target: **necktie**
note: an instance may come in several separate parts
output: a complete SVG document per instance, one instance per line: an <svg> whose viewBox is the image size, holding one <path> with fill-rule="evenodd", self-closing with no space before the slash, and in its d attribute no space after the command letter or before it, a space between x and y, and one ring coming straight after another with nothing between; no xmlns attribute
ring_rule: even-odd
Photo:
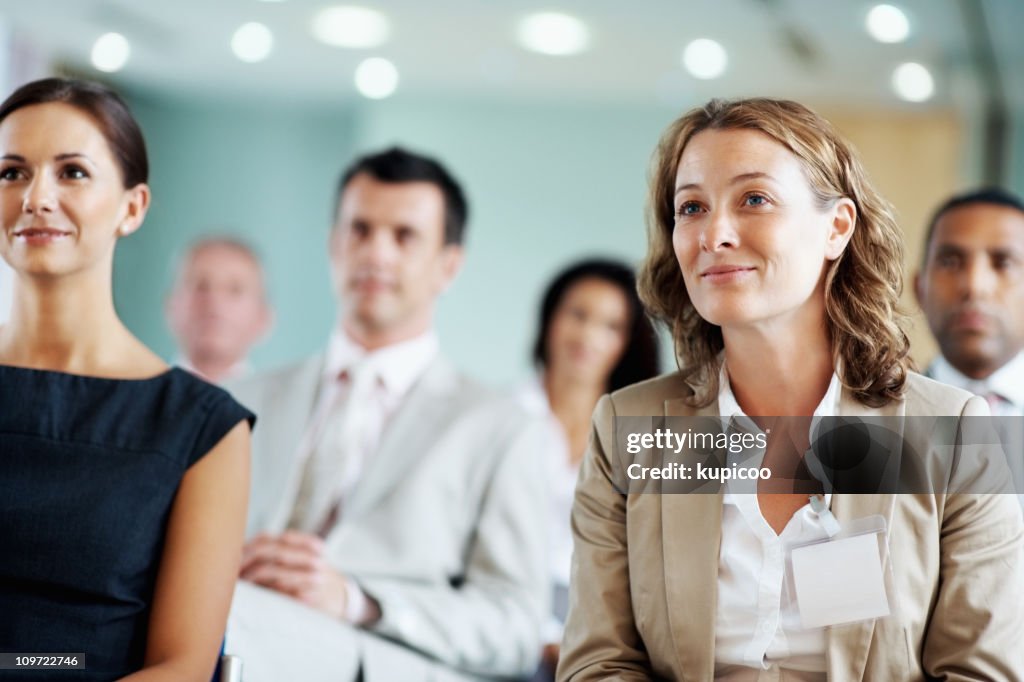
<svg viewBox="0 0 1024 682"><path fill-rule="evenodd" d="M988 402L992 416L1004 416L1009 405L1008 401L999 394L990 390L982 394L984 398Z"/></svg>
<svg viewBox="0 0 1024 682"><path fill-rule="evenodd" d="M340 501L351 492L361 472L364 457L363 438L366 415L372 401L376 375L372 367L358 362L341 373L338 380L343 383L334 404L328 412L322 425L320 437L305 467L296 506L289 525L304 532L325 535L336 522Z"/></svg>

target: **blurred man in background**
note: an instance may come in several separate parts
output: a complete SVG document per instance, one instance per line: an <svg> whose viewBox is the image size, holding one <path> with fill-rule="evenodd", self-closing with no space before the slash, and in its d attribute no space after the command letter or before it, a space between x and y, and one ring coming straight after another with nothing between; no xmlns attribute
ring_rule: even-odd
<svg viewBox="0 0 1024 682"><path fill-rule="evenodd" d="M270 330L272 314L267 298L262 267L259 258L251 247L238 239L227 237L211 237L202 239L191 246L180 263L174 285L166 304L166 319L180 349L177 364L214 383L241 378L250 372L248 356L250 349Z"/></svg>
<svg viewBox="0 0 1024 682"><path fill-rule="evenodd" d="M540 646L539 628L547 612L546 507L541 462L543 426L523 413L510 398L501 399L461 375L443 356L433 323L437 302L461 269L467 207L461 188L438 162L397 148L358 159L342 176L328 246L339 319L323 351L300 364L231 385L237 398L257 413L261 424L254 437L249 534L227 634L227 650L244 658L248 682L300 679L306 682L456 680L492 675L506 677L529 674L535 668Z"/></svg>
<svg viewBox="0 0 1024 682"><path fill-rule="evenodd" d="M942 353L930 366L926 373L933 378L971 391L987 399L995 416L1024 415L1024 243L1024 202L1002 189L985 189L953 197L938 209L928 230L922 271L915 278L915 292Z"/></svg>
<svg viewBox="0 0 1024 682"><path fill-rule="evenodd" d="M922 271L915 276L915 293L941 351L925 373L933 379L965 389L986 399L994 416L1020 500L1024 507L1024 402L1024 204L1018 197L1002 189L982 189L953 197L938 208L927 232Z"/></svg>

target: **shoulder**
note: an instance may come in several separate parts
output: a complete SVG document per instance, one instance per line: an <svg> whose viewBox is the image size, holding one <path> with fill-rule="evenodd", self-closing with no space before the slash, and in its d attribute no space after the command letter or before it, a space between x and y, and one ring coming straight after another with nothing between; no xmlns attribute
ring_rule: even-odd
<svg viewBox="0 0 1024 682"><path fill-rule="evenodd" d="M438 356L412 391L419 393L417 404L425 400L438 406L437 415L440 419L434 425L438 427L467 427L475 433L488 434L487 438L498 440L510 438L534 424L544 424L544 419L525 408L519 395L512 391L494 388L481 383L459 370L445 357Z"/></svg>
<svg viewBox="0 0 1024 682"><path fill-rule="evenodd" d="M123 382L125 397L143 409L150 410L179 421L199 418L212 410L232 408L245 411L226 390L205 380L182 368L174 367L160 375L149 380Z"/></svg>
<svg viewBox="0 0 1024 682"><path fill-rule="evenodd" d="M550 413L550 406L540 377L535 376L516 385L510 389L517 401L528 413L547 417Z"/></svg>
<svg viewBox="0 0 1024 682"><path fill-rule="evenodd" d="M225 383L224 388L244 403L260 403L267 395L289 397L297 385L316 384L323 366L323 354L318 353L293 363L274 369L263 371Z"/></svg>
<svg viewBox="0 0 1024 682"><path fill-rule="evenodd" d="M480 404L488 404L500 395L497 390L487 386L472 378L459 369L443 355L437 355L430 363L410 390L410 396L417 394L434 400L445 401L451 406L461 412Z"/></svg>
<svg viewBox="0 0 1024 682"><path fill-rule="evenodd" d="M654 416L663 414L665 402L671 400L679 400L693 395L693 390L685 381L682 374L678 371L649 379L620 389L603 398L599 406L599 410L611 410L614 416Z"/></svg>
<svg viewBox="0 0 1024 682"><path fill-rule="evenodd" d="M300 376L311 373L318 373L323 365L323 353L318 353L277 368L261 371L226 383L225 388L234 393L257 390L263 388L279 385L283 382L289 382Z"/></svg>
<svg viewBox="0 0 1024 682"><path fill-rule="evenodd" d="M958 416L968 411L968 404L972 399L980 405L984 401L965 390L942 383L917 373L908 373L903 400L905 415L910 416Z"/></svg>
<svg viewBox="0 0 1024 682"><path fill-rule="evenodd" d="M192 446L188 450L189 455L188 463L192 464L204 455L238 424L243 421L248 422L250 429L254 426L256 419L255 415L240 403L225 389L210 383L184 370L176 369L171 372L169 382L172 393L167 397L180 405L181 424L194 423Z"/></svg>

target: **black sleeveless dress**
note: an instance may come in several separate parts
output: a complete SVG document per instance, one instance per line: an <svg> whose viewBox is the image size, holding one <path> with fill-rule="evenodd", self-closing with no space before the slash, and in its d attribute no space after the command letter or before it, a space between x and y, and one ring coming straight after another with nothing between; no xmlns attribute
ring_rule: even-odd
<svg viewBox="0 0 1024 682"><path fill-rule="evenodd" d="M142 668L151 605L171 507L184 473L243 419L252 425L256 417L222 390L176 367L148 380L107 379L0 365L0 653L84 653L85 670L0 670L0 680L112 680ZM249 481L225 481L224 486L248 486Z"/></svg>

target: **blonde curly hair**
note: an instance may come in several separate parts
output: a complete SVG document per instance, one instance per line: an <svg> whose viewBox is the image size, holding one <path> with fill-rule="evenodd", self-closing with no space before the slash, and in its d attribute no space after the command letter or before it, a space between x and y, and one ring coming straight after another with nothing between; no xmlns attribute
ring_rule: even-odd
<svg viewBox="0 0 1024 682"><path fill-rule="evenodd" d="M727 101L715 99L677 119L662 136L653 159L648 208L648 251L638 278L639 295L651 314L671 329L678 365L689 383L697 388L688 401L697 408L712 403L718 395L718 357L724 346L721 328L702 319L690 300L672 244L675 217L673 203L675 176L683 152L693 136L705 130L747 129L762 132L798 157L820 209L843 197L851 199L856 207L857 219L853 236L843 254L828 266L825 282L825 309L834 362L841 381L861 403L876 408L902 396L908 371L912 368L904 315L898 310L903 274L903 241L890 204L875 190L854 150L825 119L797 102L764 98Z"/></svg>

